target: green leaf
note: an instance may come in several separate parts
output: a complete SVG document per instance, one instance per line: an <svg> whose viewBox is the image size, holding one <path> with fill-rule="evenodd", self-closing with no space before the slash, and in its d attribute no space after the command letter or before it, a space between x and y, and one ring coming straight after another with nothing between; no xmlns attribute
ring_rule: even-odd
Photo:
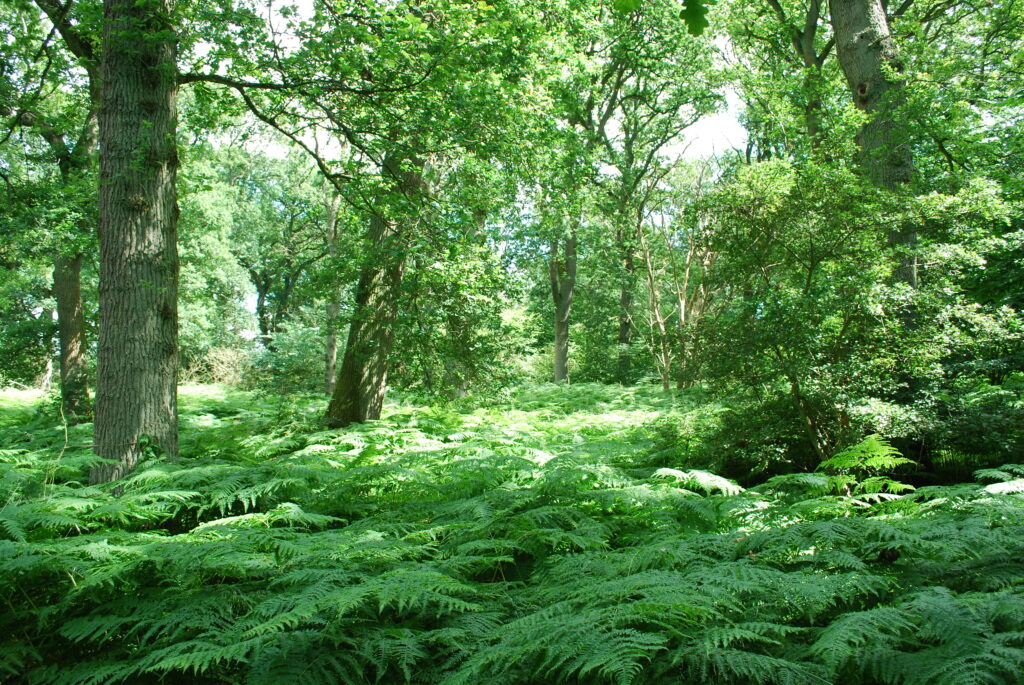
<svg viewBox="0 0 1024 685"><path fill-rule="evenodd" d="M683 7L680 14L681 18L686 22L688 30L691 35L700 36L709 25L709 23L706 18L710 6L714 4L715 0L684 0Z"/></svg>

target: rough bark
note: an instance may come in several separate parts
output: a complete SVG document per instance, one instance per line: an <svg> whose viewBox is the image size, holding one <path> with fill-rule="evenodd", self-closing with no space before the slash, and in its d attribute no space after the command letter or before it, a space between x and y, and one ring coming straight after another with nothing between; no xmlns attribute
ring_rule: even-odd
<svg viewBox="0 0 1024 685"><path fill-rule="evenodd" d="M88 419L91 411L86 366L86 349L85 322L81 294L81 276L82 254L71 256L60 256L56 258L53 274L53 291L57 306L62 410L65 418L69 423Z"/></svg>
<svg viewBox="0 0 1024 685"><path fill-rule="evenodd" d="M884 5L881 0L829 0L838 58L856 106L871 115L858 134L858 143L862 152L867 173L880 187L895 190L911 182L913 167L912 154L903 124L897 112L903 84L897 76L902 70L895 41L891 33ZM909 227L891 232L890 242L904 252L894 273L894 279L917 288L917 258L915 253L916 231Z"/></svg>
<svg viewBox="0 0 1024 685"><path fill-rule="evenodd" d="M100 142L100 326L95 415L95 454L112 461L95 467L90 474L90 482L113 482L131 471L140 457L147 438L174 458L178 452L176 379L178 363L177 330L178 260L176 246L177 205L176 198L176 45L168 0L105 0L101 75Z"/></svg>
<svg viewBox="0 0 1024 685"><path fill-rule="evenodd" d="M378 213L372 217L366 241L373 251L362 270L355 294L355 303L346 346L336 386L325 416L325 423L330 427L340 427L379 418L386 391L390 355L394 339L394 329L407 256L405 245L406 232L395 218ZM411 200L423 191L423 160L415 160L411 166L404 166L397 160L387 160L384 167L392 180L396 194Z"/></svg>
<svg viewBox="0 0 1024 685"><path fill-rule="evenodd" d="M388 370L388 360L393 344L397 305L405 269L405 254L396 254L388 257L385 264L371 264L363 269L355 292L355 304L345 351L335 389L325 417L328 427L340 427L379 418L385 394ZM371 223L370 237L374 244L398 247L399 235L385 219L375 216Z"/></svg>
<svg viewBox="0 0 1024 685"><path fill-rule="evenodd" d="M569 329L571 306L575 286L577 263L577 238L574 231L564 243L564 259L560 254L560 240L552 241L549 265L549 275L554 308L554 336L553 383L567 382L568 376Z"/></svg>

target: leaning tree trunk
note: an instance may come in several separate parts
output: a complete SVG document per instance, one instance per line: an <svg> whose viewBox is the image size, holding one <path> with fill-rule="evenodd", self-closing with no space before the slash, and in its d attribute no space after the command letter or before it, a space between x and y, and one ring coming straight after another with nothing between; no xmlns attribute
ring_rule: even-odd
<svg viewBox="0 0 1024 685"><path fill-rule="evenodd" d="M393 344L398 301L404 274L406 257L400 246L400 235L385 218L375 216L372 221L370 235L372 243L382 248L373 263L364 267L356 288L354 309L340 372L325 418L328 427L338 427L379 418L385 395L388 371L388 360Z"/></svg>
<svg viewBox="0 0 1024 685"><path fill-rule="evenodd" d="M405 244L406 234L395 219L378 213L373 216L367 238L373 252L363 269L356 289L354 308L347 341L337 382L325 416L325 424L334 428L380 418L386 390L390 355L394 339L394 331L407 256ZM423 191L423 162L416 159L411 168L403 168L398 161L385 161L385 167L393 178L396 196L414 199Z"/></svg>
<svg viewBox="0 0 1024 685"><path fill-rule="evenodd" d="M870 178L884 188L894 190L910 183L913 169L912 155L904 126L897 111L903 83L892 75L902 71L894 39L891 33L884 5L881 0L830 0L830 7L837 55L856 106L871 116L857 137ZM917 258L915 253L916 231L910 226L890 234L890 242L903 251L899 265L894 273L894 279L916 288L918 279Z"/></svg>
<svg viewBox="0 0 1024 685"><path fill-rule="evenodd" d="M88 419L91 412L86 365L85 323L81 295L81 276L82 254L71 256L57 256L53 273L53 292L57 304L62 413L69 423Z"/></svg>
<svg viewBox="0 0 1024 685"><path fill-rule="evenodd" d="M552 241L549 268L550 285L555 309L554 318L554 341L553 380L556 383L568 381L569 320L576 277L577 259L577 238L574 231L565 242L564 261L559 256L559 240Z"/></svg>
<svg viewBox="0 0 1024 685"><path fill-rule="evenodd" d="M177 456L177 296L178 262L176 246L177 203L176 198L176 44L169 0L105 0L100 123L100 228L99 340L95 416L95 453L111 461L92 468L90 482L113 482L132 470L141 455L146 437L172 456Z"/></svg>

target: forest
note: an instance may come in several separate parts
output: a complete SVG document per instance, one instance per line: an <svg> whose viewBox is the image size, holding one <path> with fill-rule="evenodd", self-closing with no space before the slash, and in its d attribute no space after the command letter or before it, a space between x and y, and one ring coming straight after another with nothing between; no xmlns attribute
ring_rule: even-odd
<svg viewBox="0 0 1024 685"><path fill-rule="evenodd" d="M395 684L455 685L644 684L1024 685L1024 0L0 0L0 683Z"/></svg>

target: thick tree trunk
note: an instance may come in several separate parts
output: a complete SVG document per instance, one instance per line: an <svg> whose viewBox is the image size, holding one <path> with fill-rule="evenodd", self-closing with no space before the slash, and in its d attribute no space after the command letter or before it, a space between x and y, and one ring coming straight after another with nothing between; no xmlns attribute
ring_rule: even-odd
<svg viewBox="0 0 1024 685"><path fill-rule="evenodd" d="M82 254L71 256L60 256L56 258L53 274L53 291L57 306L62 409L65 419L70 423L89 419L91 411L87 384L85 323L81 295L81 276Z"/></svg>
<svg viewBox="0 0 1024 685"><path fill-rule="evenodd" d="M838 57L856 106L870 114L871 118L861 129L858 138L867 171L871 178L883 188L893 190L910 183L913 171L912 153L905 130L897 112L903 83L890 75L902 71L894 39L889 28L885 7L881 0L829 0ZM891 232L890 242L903 252L894 274L895 279L916 288L918 279L917 258L915 252L916 232L912 227Z"/></svg>
<svg viewBox="0 0 1024 685"><path fill-rule="evenodd" d="M325 416L325 423L330 427L339 427L380 418L386 389L390 355L394 339L394 329L406 262L405 234L392 217L374 214L366 240L374 253L363 268L355 293L355 304L348 337L336 386ZM396 194L407 199L414 198L423 191L423 161L416 160L410 169L396 161L385 161L385 165L394 181Z"/></svg>
<svg viewBox="0 0 1024 685"><path fill-rule="evenodd" d="M142 453L144 438L148 438L173 457L178 453L176 380L178 363L177 330L178 260L176 246L177 203L176 198L176 44L168 1L105 0L100 123L100 325L95 415L95 454L113 461L92 468L90 482L111 482L131 472Z"/></svg>
<svg viewBox="0 0 1024 685"><path fill-rule="evenodd" d="M560 246L558 239L552 242L549 266L549 273L554 309L554 351L552 380L556 383L568 381L569 321L576 277L577 261L577 238L574 231L564 243L564 260L559 256Z"/></svg>
<svg viewBox="0 0 1024 685"><path fill-rule="evenodd" d="M338 379L325 419L328 426L337 427L379 418L386 390L389 357L393 344L398 302L405 268L406 256L400 245L400 236L384 218L375 216L371 222L370 242L382 248L377 258L363 269L355 294L355 305L347 342Z"/></svg>

